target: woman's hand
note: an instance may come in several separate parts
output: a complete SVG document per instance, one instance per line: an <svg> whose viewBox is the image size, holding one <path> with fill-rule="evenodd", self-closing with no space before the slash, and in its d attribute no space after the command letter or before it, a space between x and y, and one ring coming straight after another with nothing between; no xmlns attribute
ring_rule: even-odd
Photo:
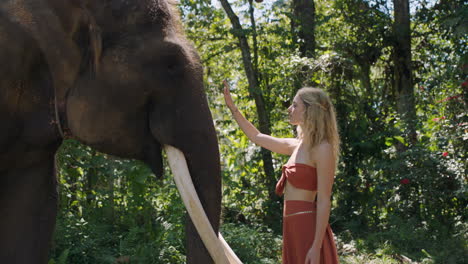
<svg viewBox="0 0 468 264"><path fill-rule="evenodd" d="M227 106L231 111L232 112L234 112L237 108L234 103L231 96L230 91L230 87L226 80L223 81L224 85L224 96L225 102Z"/></svg>
<svg viewBox="0 0 468 264"><path fill-rule="evenodd" d="M306 256L305 264L319 264L320 262L320 248L315 248L317 247L312 246L309 250Z"/></svg>

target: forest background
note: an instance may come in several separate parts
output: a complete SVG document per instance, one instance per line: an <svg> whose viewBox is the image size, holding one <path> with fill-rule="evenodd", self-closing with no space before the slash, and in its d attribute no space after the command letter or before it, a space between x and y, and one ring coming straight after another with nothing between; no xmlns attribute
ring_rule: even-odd
<svg viewBox="0 0 468 264"><path fill-rule="evenodd" d="M222 98L222 80L227 79L240 109L262 132L281 137L295 137L294 129L287 121L287 109L296 90L304 86L320 87L328 92L335 104L342 143L340 161L335 180L330 222L336 236L341 263L467 263L468 256L467 191L467 149L468 130L467 103L468 81L468 9L466 1L440 0L436 1L416 0L371 1L359 0L268 0L258 3L251 0L180 0L179 7L187 36L197 48L204 66L205 86L218 135L223 175L222 233L244 263L281 263L281 198L274 196L274 187L287 157L276 155L251 144L232 120ZM163 180L156 180L147 167L140 162L120 159L99 153L75 141L67 140L58 152L60 191L60 212L49 263L185 263L183 222L185 211L168 168Z"/></svg>

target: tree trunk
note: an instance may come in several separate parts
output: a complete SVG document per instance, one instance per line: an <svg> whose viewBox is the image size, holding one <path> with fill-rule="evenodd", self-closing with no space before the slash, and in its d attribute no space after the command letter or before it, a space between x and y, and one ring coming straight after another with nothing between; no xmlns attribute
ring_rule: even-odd
<svg viewBox="0 0 468 264"><path fill-rule="evenodd" d="M250 0L249 1L249 12L252 29L252 37L254 53L253 62L253 67L257 80L259 80L258 57L258 51L257 32L256 23L254 15L254 7L252 2L254 1Z"/></svg>
<svg viewBox="0 0 468 264"><path fill-rule="evenodd" d="M393 55L394 63L394 79L397 98L397 109L400 116L406 127L407 139L409 143L415 143L416 139L415 124L416 119L415 108L414 93L412 79L411 54L411 38L410 25L409 2L408 0L393 0L394 6L394 34L395 38Z"/></svg>
<svg viewBox="0 0 468 264"><path fill-rule="evenodd" d="M373 94L371 81L370 76L370 64L366 62L361 62L359 65L361 69L360 74L360 81L362 86L366 92L366 96L368 100L368 101L372 102L373 100Z"/></svg>
<svg viewBox="0 0 468 264"><path fill-rule="evenodd" d="M110 175L110 177L108 177L108 193L109 191L108 202L109 202L107 208L106 217L112 222L110 223L114 223L115 217L115 191L114 193L115 187L115 177L114 175Z"/></svg>
<svg viewBox="0 0 468 264"><path fill-rule="evenodd" d="M315 6L313 0L293 0L292 4L293 12L293 16L291 22L293 37L294 41L299 41L300 51L302 56L306 57L311 58L315 56L315 34L314 36L315 28Z"/></svg>
<svg viewBox="0 0 468 264"><path fill-rule="evenodd" d="M256 106L258 119L259 119L259 131L265 134L271 134L269 117L267 112L264 98L261 90L259 86L257 65L253 65L252 61L250 49L247 38L236 14L235 14L227 0L220 0L221 3L230 20L233 27L233 33L238 39L241 50L244 68L247 76L249 87L249 95L254 98ZM271 153L267 150L262 148L261 152L262 156L264 170L267 177L265 183L269 189L269 195L271 199L275 196L274 189L276 182ZM253 14L252 0L249 0L251 10L250 11L252 24L254 32L256 32ZM254 45L256 45L256 36L254 36ZM258 49L254 46L254 50Z"/></svg>
<svg viewBox="0 0 468 264"><path fill-rule="evenodd" d="M92 210L97 209L97 204L95 208L91 204L95 201L94 197L93 192L97 179L97 172L95 167L91 167L93 168L88 169L83 176L85 179L84 191L86 195L86 207L91 209ZM97 151L93 150L92 149L90 153L91 159L94 159L97 155Z"/></svg>
<svg viewBox="0 0 468 264"><path fill-rule="evenodd" d="M315 57L315 7L314 0L293 0L292 4L291 31L293 43L298 43L300 53L302 57L312 58ZM295 77L292 91L290 96L294 97L300 87L314 85L307 82L307 78L303 73L298 73ZM303 66L301 72L305 72L309 70L307 66Z"/></svg>

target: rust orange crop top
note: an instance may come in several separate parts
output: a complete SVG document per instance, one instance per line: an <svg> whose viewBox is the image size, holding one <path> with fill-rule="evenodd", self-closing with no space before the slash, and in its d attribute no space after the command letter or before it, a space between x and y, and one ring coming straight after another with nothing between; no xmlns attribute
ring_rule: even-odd
<svg viewBox="0 0 468 264"><path fill-rule="evenodd" d="M285 184L286 184L286 180L295 187L301 189L312 191L317 191L317 172L316 168L306 164L298 163L294 163L292 164L287 164L283 166L282 171L282 175L276 186L276 190L275 191L277 195L281 196L284 192Z"/></svg>

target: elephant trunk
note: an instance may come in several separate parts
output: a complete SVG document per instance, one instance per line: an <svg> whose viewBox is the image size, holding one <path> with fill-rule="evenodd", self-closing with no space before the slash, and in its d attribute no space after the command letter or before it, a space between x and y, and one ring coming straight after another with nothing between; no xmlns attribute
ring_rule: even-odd
<svg viewBox="0 0 468 264"><path fill-rule="evenodd" d="M179 149L184 153L187 160L188 166L195 189L216 235L219 230L221 206L221 181L219 155L218 145L213 128L209 136L204 134L192 135L191 141L181 145ZM186 230L186 234L187 263L213 263L195 228L191 219L187 216Z"/></svg>
<svg viewBox="0 0 468 264"><path fill-rule="evenodd" d="M173 100L167 99L154 104L150 112L150 127L153 137L162 145L170 145L180 150L185 156L190 174L201 203L216 234L219 232L221 205L221 173L217 137L201 81L197 82L192 81L191 85L187 83L183 86L188 86L192 88L185 94ZM214 263L211 258L192 222L187 216L186 234L187 263Z"/></svg>

